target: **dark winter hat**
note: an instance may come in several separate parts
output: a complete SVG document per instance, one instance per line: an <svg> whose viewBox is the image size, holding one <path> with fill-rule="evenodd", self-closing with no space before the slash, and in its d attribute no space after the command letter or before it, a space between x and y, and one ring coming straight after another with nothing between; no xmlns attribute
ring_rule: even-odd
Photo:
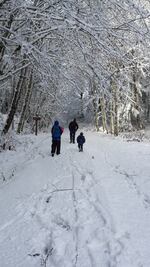
<svg viewBox="0 0 150 267"><path fill-rule="evenodd" d="M54 122L54 126L55 124L56 126L60 124L59 123L57 120Z"/></svg>
<svg viewBox="0 0 150 267"><path fill-rule="evenodd" d="M83 135L83 132L81 132L80 135Z"/></svg>

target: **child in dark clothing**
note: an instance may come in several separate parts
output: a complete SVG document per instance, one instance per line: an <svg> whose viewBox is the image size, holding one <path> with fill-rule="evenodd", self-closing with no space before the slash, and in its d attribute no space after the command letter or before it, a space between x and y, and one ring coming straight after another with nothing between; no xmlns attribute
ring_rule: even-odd
<svg viewBox="0 0 150 267"><path fill-rule="evenodd" d="M85 136L84 138L82 131L78 137L77 136L77 140L79 151L79 152L83 151L83 145L85 142Z"/></svg>

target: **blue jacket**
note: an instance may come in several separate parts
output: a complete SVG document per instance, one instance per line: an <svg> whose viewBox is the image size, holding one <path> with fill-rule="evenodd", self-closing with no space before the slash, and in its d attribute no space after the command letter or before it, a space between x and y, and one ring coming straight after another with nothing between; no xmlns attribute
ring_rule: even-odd
<svg viewBox="0 0 150 267"><path fill-rule="evenodd" d="M57 121L55 121L53 126L51 130L52 135L52 139L58 141L61 139L62 132L63 132L60 126L59 127L59 122Z"/></svg>

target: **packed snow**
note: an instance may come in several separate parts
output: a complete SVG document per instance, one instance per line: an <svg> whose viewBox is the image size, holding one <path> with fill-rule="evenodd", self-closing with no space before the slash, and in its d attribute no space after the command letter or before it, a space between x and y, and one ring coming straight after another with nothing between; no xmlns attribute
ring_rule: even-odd
<svg viewBox="0 0 150 267"><path fill-rule="evenodd" d="M86 138L83 152L79 152L76 144L70 144L68 131L66 128L62 138L61 154L52 158L50 153L51 145L51 137L49 133L35 135L23 135L18 137L15 151L7 151L0 153L0 253L0 267L38 267L42 266L59 267L150 267L150 261L149 253L150 241L150 145L149 141L138 142L134 141L128 142L120 137L114 137L82 128Z"/></svg>

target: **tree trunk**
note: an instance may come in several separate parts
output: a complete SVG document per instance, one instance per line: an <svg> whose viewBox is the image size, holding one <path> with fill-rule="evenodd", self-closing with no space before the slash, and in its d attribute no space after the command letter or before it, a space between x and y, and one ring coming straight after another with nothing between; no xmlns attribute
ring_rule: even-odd
<svg viewBox="0 0 150 267"><path fill-rule="evenodd" d="M30 102L32 91L32 86L33 70L31 70L29 82L28 81L26 93L23 106L22 108L20 120L18 126L17 132L20 133L22 130L23 132L23 129L26 117L27 110Z"/></svg>
<svg viewBox="0 0 150 267"><path fill-rule="evenodd" d="M27 68L23 68L22 70L21 68L21 71L19 79L16 87L14 93L12 101L10 110L4 127L2 133L2 134L6 134L8 131L10 127L14 117L15 113L17 109L18 103L20 98L22 87L24 81Z"/></svg>
<svg viewBox="0 0 150 267"><path fill-rule="evenodd" d="M113 120L112 118L113 127L113 131L115 136L118 136L119 131L118 126L118 92L117 87L114 81L111 82L112 96L112 112Z"/></svg>
<svg viewBox="0 0 150 267"><path fill-rule="evenodd" d="M106 110L105 104L104 93L101 98L100 96L100 105L101 109L102 121L103 131L106 131L108 133L107 121Z"/></svg>
<svg viewBox="0 0 150 267"><path fill-rule="evenodd" d="M140 114L140 98L137 86L137 80L138 78L136 72L136 68L135 71L133 74L133 95L134 105L133 105L136 111L137 111L136 122L136 127L137 129L141 129L142 128L142 124Z"/></svg>
<svg viewBox="0 0 150 267"><path fill-rule="evenodd" d="M110 104L110 133L113 134L114 134L114 119L113 106L113 102L111 99Z"/></svg>
<svg viewBox="0 0 150 267"><path fill-rule="evenodd" d="M146 118L149 123L150 119L150 94L148 91L147 97L147 101L146 110L147 110L146 114Z"/></svg>
<svg viewBox="0 0 150 267"><path fill-rule="evenodd" d="M96 99L94 97L93 99L93 103L94 117L94 123L97 131L99 131L99 117L97 107Z"/></svg>
<svg viewBox="0 0 150 267"><path fill-rule="evenodd" d="M97 131L99 131L99 116L98 111L97 98L96 100L97 96L97 91L96 84L94 78L93 76L91 84L92 89L91 92L93 99L92 103L93 101L94 120L94 123Z"/></svg>
<svg viewBox="0 0 150 267"><path fill-rule="evenodd" d="M84 107L83 102L83 93L81 91L80 95L81 105L81 114L80 115L81 119L84 118L83 105Z"/></svg>

